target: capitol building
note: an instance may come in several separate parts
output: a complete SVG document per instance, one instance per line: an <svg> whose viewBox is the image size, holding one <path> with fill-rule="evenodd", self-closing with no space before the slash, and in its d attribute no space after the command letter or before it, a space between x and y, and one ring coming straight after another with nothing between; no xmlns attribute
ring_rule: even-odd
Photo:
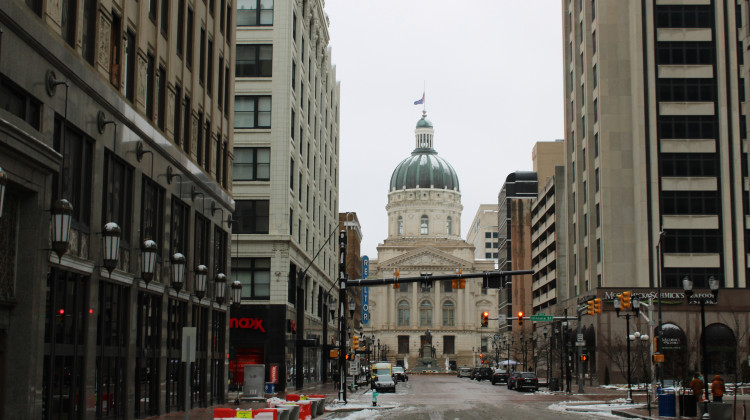
<svg viewBox="0 0 750 420"><path fill-rule="evenodd" d="M457 269L465 273L485 271L494 269L493 260L475 260L475 247L461 237L461 214L463 209L458 175L448 161L438 155L434 145L434 128L424 112L415 129L415 149L394 170L391 178L387 204L388 226L387 238L377 248L377 260L370 261L370 278L392 278L397 270L401 278L427 274L436 275L455 274ZM435 370L454 369L459 366L470 366L480 362L480 357L487 359L492 348L492 332L497 331L497 321L490 321L488 327L481 328L480 314L487 310L494 318L497 313L498 302L497 289L482 289L481 279L467 279L464 288L454 289L451 280L437 281L424 290L416 283L369 287L369 310L371 318L362 328L364 336L375 340L375 358L384 359L411 369L415 368L425 343L431 341L436 362Z"/></svg>

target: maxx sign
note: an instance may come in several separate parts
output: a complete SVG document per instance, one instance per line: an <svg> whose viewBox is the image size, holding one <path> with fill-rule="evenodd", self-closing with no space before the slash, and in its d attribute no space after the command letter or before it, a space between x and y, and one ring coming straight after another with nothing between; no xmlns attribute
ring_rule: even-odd
<svg viewBox="0 0 750 420"><path fill-rule="evenodd" d="M230 318L230 328L247 329L258 330L263 333L266 333L266 331L262 324L264 320L263 319L246 317L244 318Z"/></svg>

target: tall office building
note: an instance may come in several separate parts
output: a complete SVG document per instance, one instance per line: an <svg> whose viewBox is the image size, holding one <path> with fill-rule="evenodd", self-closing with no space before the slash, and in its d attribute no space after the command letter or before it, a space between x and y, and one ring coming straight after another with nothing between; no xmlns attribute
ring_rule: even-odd
<svg viewBox="0 0 750 420"><path fill-rule="evenodd" d="M669 341L660 340L659 351L669 354L664 365L665 377L685 377L694 353L687 343L697 342L702 333L696 301L689 305L682 288L684 279L692 280L696 290L707 291L710 278L718 279L721 289L731 289L706 305L708 352L714 355L707 374L727 373L736 362L718 362L735 359L736 336L725 316L732 313L747 313L748 241L747 143L745 110L747 70L744 63L748 21L748 1L704 0L689 1L663 0L626 1L562 0L565 95L565 148L568 227L568 277L574 297L605 297L605 315L596 318L592 326L617 325L610 300L620 291L631 290L640 298L656 297L661 283L660 301L666 304L658 316L672 336ZM600 330L586 336L586 348L613 342ZM601 376L607 358L599 357L588 370Z"/></svg>
<svg viewBox="0 0 750 420"><path fill-rule="evenodd" d="M478 260L482 259L489 260L496 262L498 258L498 246L497 205L489 204L481 204L475 215L467 235L466 241L474 246L474 258Z"/></svg>
<svg viewBox="0 0 750 420"><path fill-rule="evenodd" d="M0 419L54 418L142 418L185 409L185 383L189 377L191 407L222 403L226 397L227 293L229 234L227 219L234 207L230 192L233 103L232 73L234 1L66 1L56 2L4 0L0 9L0 165L8 180L0 222ZM195 361L186 367L181 358L183 327L194 327Z"/></svg>
<svg viewBox="0 0 750 420"><path fill-rule="evenodd" d="M233 357L230 362L234 383L241 383L243 364L266 364L266 379L281 389L323 379L320 367L323 358L325 297L337 278L338 245L337 240L339 171L339 86L331 60L327 17L321 0L296 1L288 0L267 1L254 0L239 2L236 23L236 58L233 189L236 205L232 254L233 278L242 282L242 305L232 309L230 336ZM255 319L255 328L243 328L243 319ZM337 326L331 321L328 328Z"/></svg>

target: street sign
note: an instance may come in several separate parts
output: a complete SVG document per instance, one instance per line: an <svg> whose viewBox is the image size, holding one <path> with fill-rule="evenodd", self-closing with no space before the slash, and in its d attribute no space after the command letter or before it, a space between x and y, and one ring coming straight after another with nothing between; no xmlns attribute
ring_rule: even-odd
<svg viewBox="0 0 750 420"><path fill-rule="evenodd" d="M369 257L365 255L365 256L362 257L362 279L366 279L368 277L369 273Z"/></svg>
<svg viewBox="0 0 750 420"><path fill-rule="evenodd" d="M355 361L349 361L348 371L349 375L356 375L358 372L358 367Z"/></svg>
<svg viewBox="0 0 750 420"><path fill-rule="evenodd" d="M503 314L499 314L498 317L498 323L501 325L507 324L507 315Z"/></svg>
<svg viewBox="0 0 750 420"><path fill-rule="evenodd" d="M575 345L577 346L575 347L585 347L585 342L581 341L577 341Z"/></svg>
<svg viewBox="0 0 750 420"><path fill-rule="evenodd" d="M553 320L553 316L551 315L547 315L541 312L536 314L529 317L530 321L535 322L548 322Z"/></svg>
<svg viewBox="0 0 750 420"><path fill-rule="evenodd" d="M581 333L577 334L576 342L577 341L581 342L584 341L584 339L583 334L579 334Z"/></svg>
<svg viewBox="0 0 750 420"><path fill-rule="evenodd" d="M363 324L366 325L369 323L369 287L362 287L362 312L361 319Z"/></svg>

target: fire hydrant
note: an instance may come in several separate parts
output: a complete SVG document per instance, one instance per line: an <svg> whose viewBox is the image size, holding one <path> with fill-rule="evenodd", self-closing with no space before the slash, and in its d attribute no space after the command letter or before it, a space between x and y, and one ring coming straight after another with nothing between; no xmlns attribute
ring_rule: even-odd
<svg viewBox="0 0 750 420"><path fill-rule="evenodd" d="M373 406L377 406L377 398L378 394L377 390L373 390L372 395L372 402Z"/></svg>

